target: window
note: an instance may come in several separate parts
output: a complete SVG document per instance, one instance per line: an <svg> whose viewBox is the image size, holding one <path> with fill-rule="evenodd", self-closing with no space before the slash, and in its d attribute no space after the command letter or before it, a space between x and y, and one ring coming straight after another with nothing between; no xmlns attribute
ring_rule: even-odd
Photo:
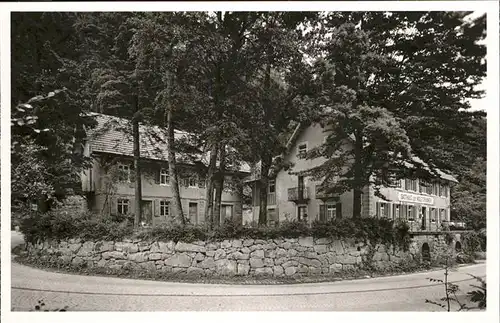
<svg viewBox="0 0 500 323"><path fill-rule="evenodd" d="M170 202L168 201L160 201L160 216L164 216L166 217L170 215Z"/></svg>
<svg viewBox="0 0 500 323"><path fill-rule="evenodd" d="M168 170L164 169L161 169L160 174L160 185L169 185L169 175Z"/></svg>
<svg viewBox="0 0 500 323"><path fill-rule="evenodd" d="M432 194L434 195L438 195L438 190L439 184L437 183L433 183L432 190Z"/></svg>
<svg viewBox="0 0 500 323"><path fill-rule="evenodd" d="M129 210L129 200L127 199L118 199L117 202L117 210L119 214L128 214Z"/></svg>
<svg viewBox="0 0 500 323"><path fill-rule="evenodd" d="M389 209L390 205L387 203L381 202L377 202L378 208L377 206L376 215L378 217L389 217Z"/></svg>
<svg viewBox="0 0 500 323"><path fill-rule="evenodd" d="M448 197L448 186L447 186L443 184L442 186L441 184L440 196L443 197Z"/></svg>
<svg viewBox="0 0 500 323"><path fill-rule="evenodd" d="M119 181L126 182L130 182L130 165L126 164L120 164L118 165L119 177Z"/></svg>
<svg viewBox="0 0 500 323"><path fill-rule="evenodd" d="M405 179L405 189L409 191L417 191L417 181L415 180L409 179Z"/></svg>
<svg viewBox="0 0 500 323"><path fill-rule="evenodd" d="M395 181L394 179L394 184L396 188L401 188L402 186L401 184L401 180L397 179Z"/></svg>
<svg viewBox="0 0 500 323"><path fill-rule="evenodd" d="M436 210L435 208L431 208L430 211L431 218L431 222L436 222Z"/></svg>
<svg viewBox="0 0 500 323"><path fill-rule="evenodd" d="M393 218L396 219L400 218L400 206L396 204L394 204L393 207Z"/></svg>
<svg viewBox="0 0 500 323"><path fill-rule="evenodd" d="M413 221L414 219L414 207L412 205L408 205L407 209L408 211L407 215L408 221Z"/></svg>
<svg viewBox="0 0 500 323"><path fill-rule="evenodd" d="M268 187L268 193L275 193L275 188L276 188L275 184L275 180L269 180Z"/></svg>
<svg viewBox="0 0 500 323"><path fill-rule="evenodd" d="M189 187L197 187L197 176L195 175L190 177L189 176L189 181L188 183Z"/></svg>
<svg viewBox="0 0 500 323"><path fill-rule="evenodd" d="M301 143L303 144L299 144L298 149L299 156L301 154L303 154L307 152L307 143Z"/></svg>
<svg viewBox="0 0 500 323"><path fill-rule="evenodd" d="M201 188L205 188L206 186L206 179L204 178L200 178L198 184L199 187Z"/></svg>
<svg viewBox="0 0 500 323"><path fill-rule="evenodd" d="M327 221L335 218L336 214L336 205L334 204L327 204L326 207L326 211Z"/></svg>

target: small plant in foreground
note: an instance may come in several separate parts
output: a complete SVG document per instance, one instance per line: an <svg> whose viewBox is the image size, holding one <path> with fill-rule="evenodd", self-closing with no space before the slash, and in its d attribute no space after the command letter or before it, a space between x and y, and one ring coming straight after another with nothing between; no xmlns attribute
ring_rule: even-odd
<svg viewBox="0 0 500 323"><path fill-rule="evenodd" d="M452 304L455 303L459 306L457 311L468 310L475 308L484 309L486 308L486 282L480 277L469 274L471 276L481 283L481 286L471 285L473 287L478 288L478 289L467 293L468 299L478 305L475 307L470 307L460 301L457 294L460 290L458 285L453 283L449 282L449 274L452 268L452 263L449 262L450 257L446 257L446 262L444 268L444 279L427 278L432 282L442 284L445 289L445 296L439 299L440 302L426 299L425 303L433 304L442 308L450 312L452 309Z"/></svg>

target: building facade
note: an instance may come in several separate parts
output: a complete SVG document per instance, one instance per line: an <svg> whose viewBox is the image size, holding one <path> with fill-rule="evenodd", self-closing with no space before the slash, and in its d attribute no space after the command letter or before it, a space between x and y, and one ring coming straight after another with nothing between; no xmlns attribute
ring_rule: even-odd
<svg viewBox="0 0 500 323"><path fill-rule="evenodd" d="M135 188L133 162L133 143L131 133L127 131L128 121L120 118L95 113L97 127L89 132L85 144L84 154L92 159L92 166L82 173L82 188L86 195L88 208L96 213L127 216L133 214L135 208L134 201ZM142 216L141 222L148 225L155 225L171 223L176 216L172 207L173 192L170 182L167 159L167 152L164 144L158 143L157 139L163 135L158 128L146 127L140 125L141 177L142 198L141 202ZM204 175L206 169L208 153L195 155L177 154L177 167L182 208L185 216L191 224L202 224L205 220L206 192L206 181ZM249 168L242 166L237 170L226 174L221 206L220 224L227 218L233 218L241 221L242 215L241 190L237 184L243 177L248 175ZM175 139L189 141L189 134L176 131Z"/></svg>
<svg viewBox="0 0 500 323"><path fill-rule="evenodd" d="M353 211L353 192L349 191L337 196L324 194L319 189L322 181L315 181L311 178L291 174L309 169L321 165L326 160L322 157L308 160L297 157L299 153L320 145L326 140L328 133L318 124L314 124L303 129L298 128L290 142L287 154L283 156L283 161L294 166L290 170L280 169L275 173L268 186L267 211L268 219L272 222L287 220L326 221L333 218L346 217L352 217ZM433 184L418 180L402 180L395 183L395 187L381 187L380 191L388 201L376 196L374 186L368 186L363 189L362 202L362 217L385 217L407 221L412 231L437 231L450 220L450 185L457 181L451 176L440 172L441 176ZM259 194L258 175L247 180L253 191L253 205L252 212L253 220L257 221L259 212ZM348 149L350 144L346 141L344 149Z"/></svg>

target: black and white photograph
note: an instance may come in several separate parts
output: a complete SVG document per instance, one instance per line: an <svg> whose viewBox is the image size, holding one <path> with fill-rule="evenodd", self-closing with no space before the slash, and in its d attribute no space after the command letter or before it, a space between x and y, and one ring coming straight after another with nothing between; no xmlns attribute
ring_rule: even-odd
<svg viewBox="0 0 500 323"><path fill-rule="evenodd" d="M498 318L498 3L491 1L455 1L451 7L425 6L441 2L407 2L407 7L373 1L360 5L353 1L339 5L292 7L241 6L230 2L165 8L130 2L103 7L58 5L8 7L2 29L2 318L9 322L22 312L460 312Z"/></svg>

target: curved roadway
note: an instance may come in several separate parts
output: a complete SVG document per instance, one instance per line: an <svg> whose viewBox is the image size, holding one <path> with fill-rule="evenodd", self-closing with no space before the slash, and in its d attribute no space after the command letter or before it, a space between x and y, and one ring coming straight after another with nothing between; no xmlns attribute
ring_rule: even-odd
<svg viewBox="0 0 500 323"><path fill-rule="evenodd" d="M43 299L49 308L69 306L69 310L82 311L246 311L285 311L289 310L306 311L442 311L437 305L426 304L425 299L436 300L444 296L444 288L431 283L428 278L442 279L444 270L397 276L327 283L283 285L247 285L193 284L72 275L45 271L24 266L16 263L12 263L12 291L11 298L13 311L26 311L32 309L39 299ZM465 302L465 293L471 289L470 285L475 283L468 274L485 277L486 265L482 264L460 267L450 274L450 281L457 282L461 289L459 299ZM13 235L12 248L17 244Z"/></svg>

